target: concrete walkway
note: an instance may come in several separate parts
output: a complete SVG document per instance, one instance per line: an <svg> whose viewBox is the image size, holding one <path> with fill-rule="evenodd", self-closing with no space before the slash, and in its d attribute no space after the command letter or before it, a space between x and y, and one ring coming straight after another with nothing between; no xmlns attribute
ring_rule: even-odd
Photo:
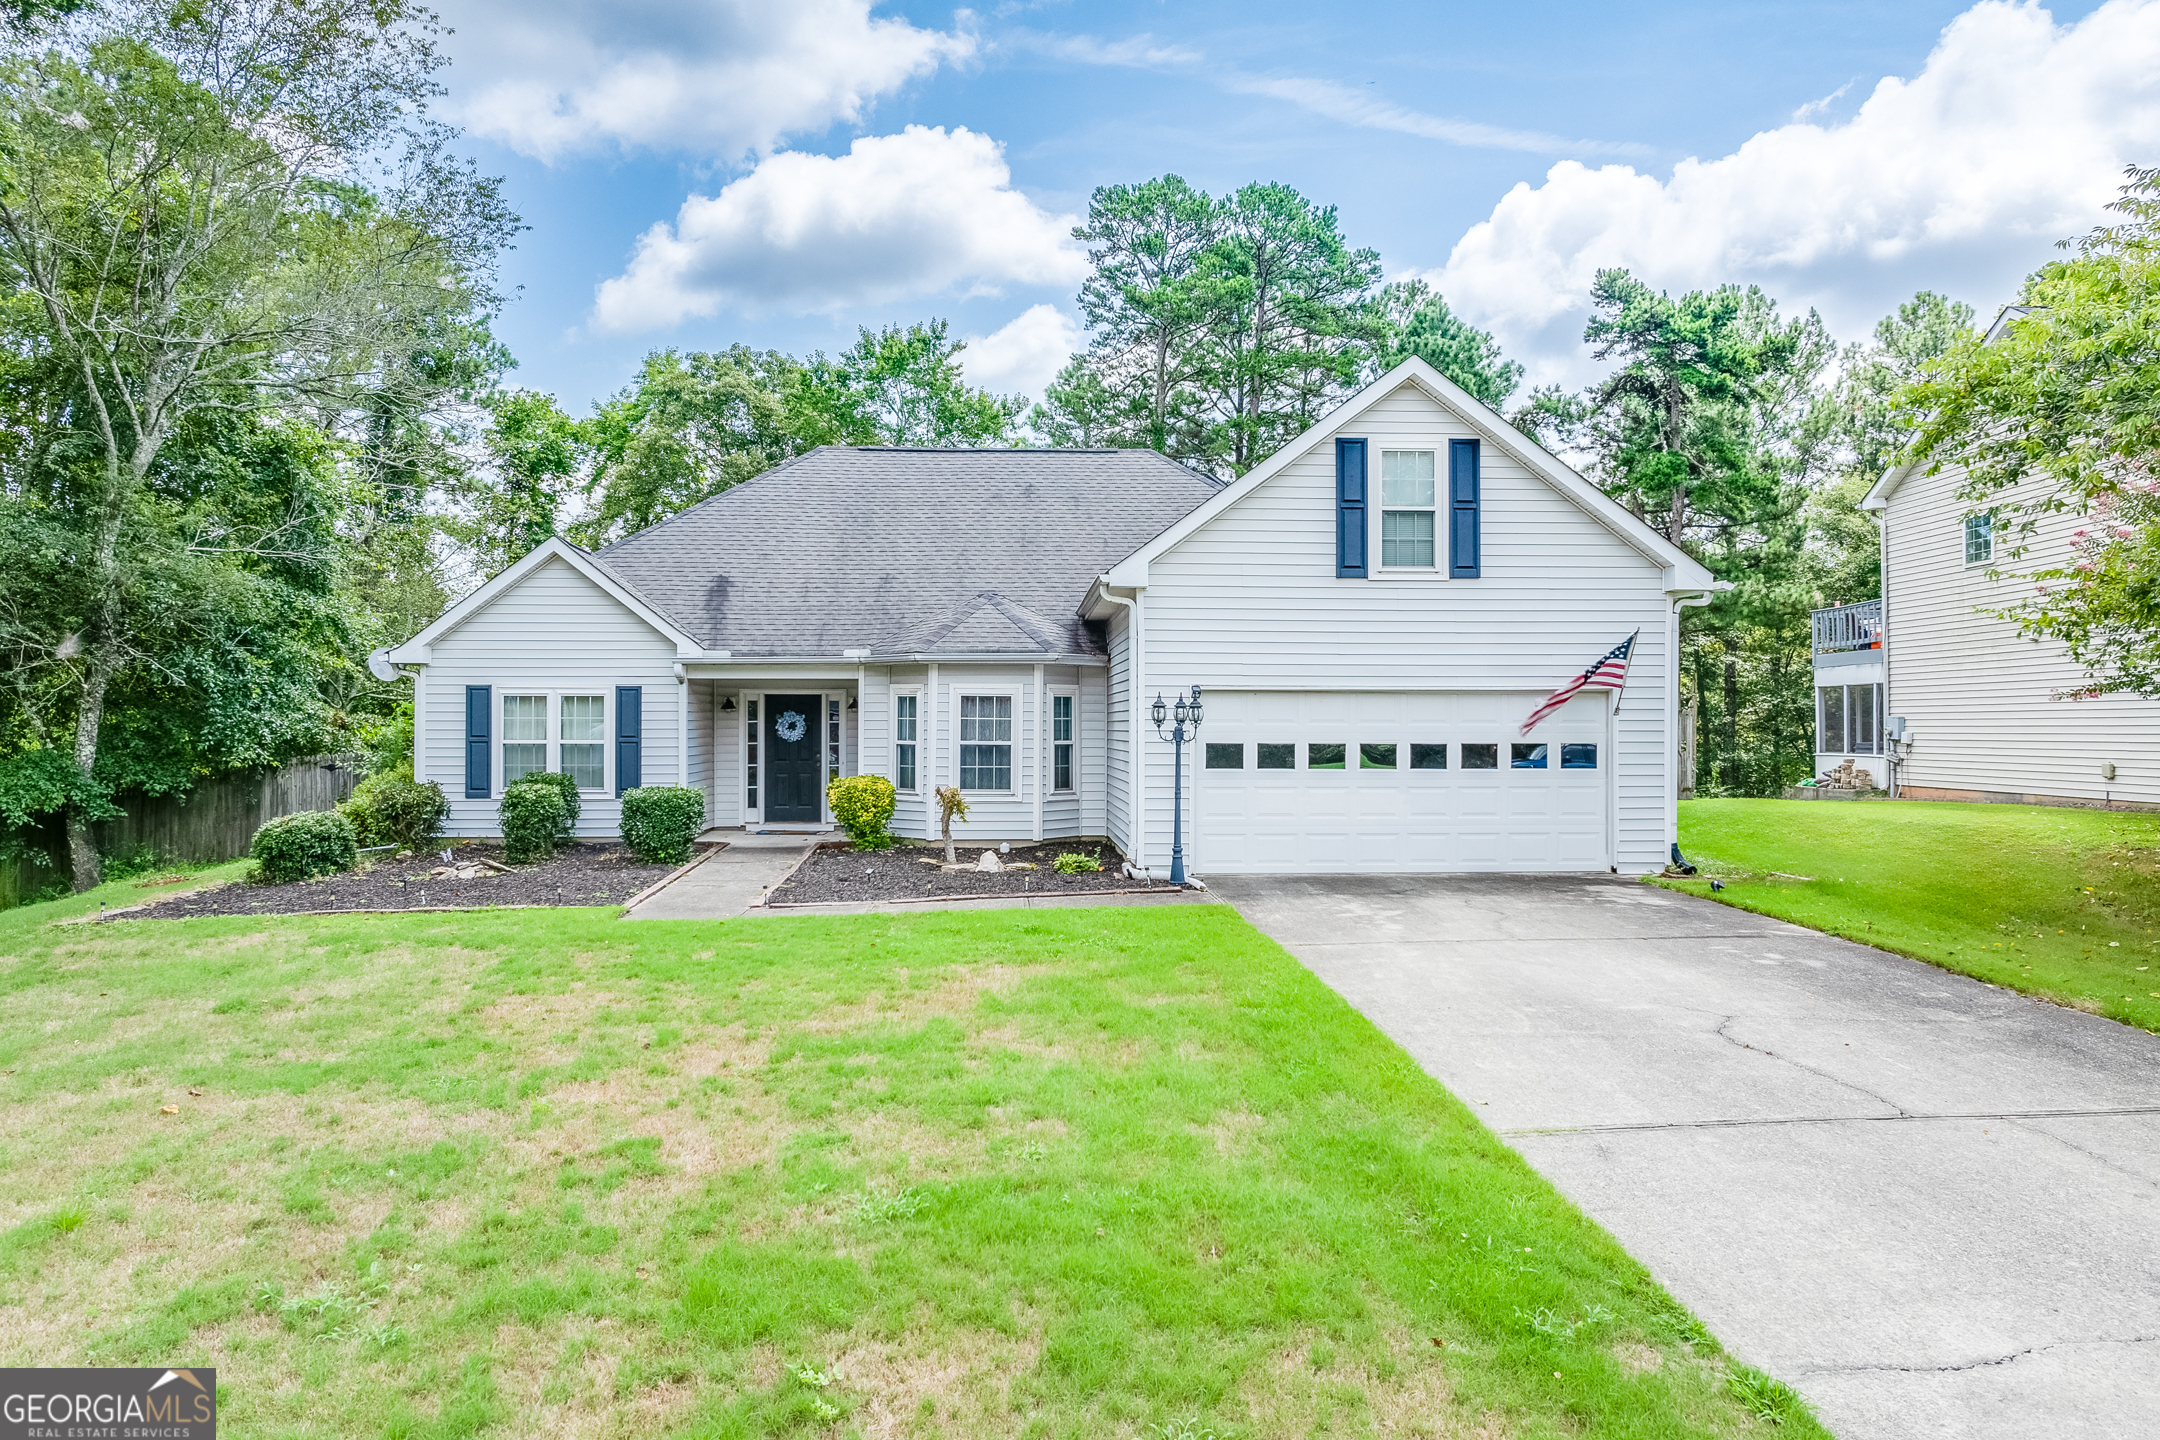
<svg viewBox="0 0 2160 1440"><path fill-rule="evenodd" d="M2160 1435L2160 1037L1739 910L1606 877L1239 878L1215 880L1215 889L1371 1018L1638 1257L1738 1355L1795 1385L1843 1440L2017 1440Z"/></svg>
<svg viewBox="0 0 2160 1440"><path fill-rule="evenodd" d="M833 831L822 834L784 833L761 834L732 831L700 838L725 838L728 847L713 854L653 896L625 912L624 919L733 919L751 911L765 892L785 877L812 843L837 837Z"/></svg>

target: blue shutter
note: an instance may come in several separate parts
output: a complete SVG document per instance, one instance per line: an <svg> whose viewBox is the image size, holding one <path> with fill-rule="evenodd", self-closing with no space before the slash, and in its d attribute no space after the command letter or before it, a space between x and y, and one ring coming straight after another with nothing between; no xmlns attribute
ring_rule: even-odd
<svg viewBox="0 0 2160 1440"><path fill-rule="evenodd" d="M465 798L488 798L491 793L491 737L492 691L491 686L467 686L466 691L465 749Z"/></svg>
<svg viewBox="0 0 2160 1440"><path fill-rule="evenodd" d="M1367 473L1367 441L1363 439L1340 439L1336 441L1337 490L1338 494L1337 535L1338 551L1337 572L1338 578L1367 578L1368 528L1366 510Z"/></svg>
<svg viewBox="0 0 2160 1440"><path fill-rule="evenodd" d="M1454 578L1479 578L1480 572L1479 476L1480 462L1480 440L1457 440L1449 442L1449 527L1450 575Z"/></svg>
<svg viewBox="0 0 2160 1440"><path fill-rule="evenodd" d="M617 687L616 692L616 761L617 795L641 786L642 712L642 687Z"/></svg>

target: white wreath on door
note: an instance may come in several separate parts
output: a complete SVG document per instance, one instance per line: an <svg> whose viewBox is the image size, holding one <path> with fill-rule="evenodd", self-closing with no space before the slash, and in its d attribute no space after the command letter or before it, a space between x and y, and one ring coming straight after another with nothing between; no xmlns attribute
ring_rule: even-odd
<svg viewBox="0 0 2160 1440"><path fill-rule="evenodd" d="M807 729L807 718L800 713L790 710L780 715L775 721L775 733L784 742L792 744L802 739Z"/></svg>

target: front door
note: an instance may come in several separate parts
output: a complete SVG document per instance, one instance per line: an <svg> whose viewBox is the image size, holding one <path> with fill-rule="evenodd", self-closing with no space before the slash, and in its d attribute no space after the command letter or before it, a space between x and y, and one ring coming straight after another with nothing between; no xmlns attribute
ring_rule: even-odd
<svg viewBox="0 0 2160 1440"><path fill-rule="evenodd" d="M822 818L823 780L820 715L824 705L819 695L766 695L763 742L767 753L768 795L763 818L776 822L819 822Z"/></svg>

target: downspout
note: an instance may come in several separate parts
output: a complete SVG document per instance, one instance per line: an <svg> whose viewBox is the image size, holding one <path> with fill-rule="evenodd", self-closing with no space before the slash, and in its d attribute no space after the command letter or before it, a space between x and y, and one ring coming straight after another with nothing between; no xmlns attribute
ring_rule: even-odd
<svg viewBox="0 0 2160 1440"><path fill-rule="evenodd" d="M683 664L677 663L674 667L674 673L678 688L678 787L687 788L689 771L689 754L691 742L689 719L689 696L687 670Z"/></svg>
<svg viewBox="0 0 2160 1440"><path fill-rule="evenodd" d="M937 758L940 748L938 725L939 665L933 661L928 667L924 715L919 723L924 735L920 742L926 779L924 819L926 840L936 840L939 835L936 792L938 788Z"/></svg>
<svg viewBox="0 0 2160 1440"><path fill-rule="evenodd" d="M1044 795L1049 747L1047 732L1048 708L1044 687L1045 665L1038 664L1033 667L1033 675L1037 714L1035 737L1037 760L1034 775L1034 794L1032 839L1038 843L1044 838Z"/></svg>
<svg viewBox="0 0 2160 1440"><path fill-rule="evenodd" d="M1130 599L1111 593L1105 577L1099 577L1103 598L1126 609L1128 616L1129 773L1131 778L1128 799L1128 834L1125 838L1128 864L1144 871L1144 755L1141 731L1143 669L1141 661L1141 618L1138 586Z"/></svg>

